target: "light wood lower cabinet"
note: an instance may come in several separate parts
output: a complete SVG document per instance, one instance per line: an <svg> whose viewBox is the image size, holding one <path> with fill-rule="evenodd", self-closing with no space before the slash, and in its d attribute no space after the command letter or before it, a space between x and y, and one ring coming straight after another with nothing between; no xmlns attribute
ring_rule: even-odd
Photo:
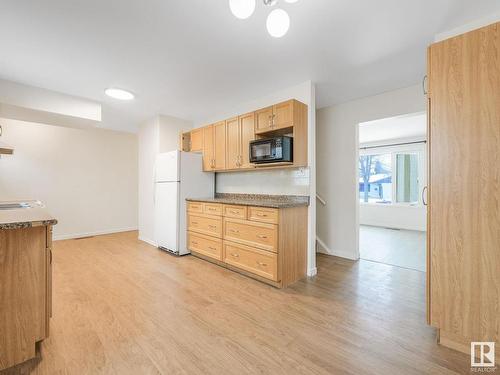
<svg viewBox="0 0 500 375"><path fill-rule="evenodd" d="M224 240L224 259L225 263L235 266L244 270L274 281L278 281L277 254L261 250L247 246Z"/></svg>
<svg viewBox="0 0 500 375"><path fill-rule="evenodd" d="M223 237L224 239L269 251L277 252L278 240L278 225L267 224L245 220L230 218L224 218L224 228Z"/></svg>
<svg viewBox="0 0 500 375"><path fill-rule="evenodd" d="M276 287L285 287L305 277L306 273L307 249L307 206L278 209L272 208L189 201L187 206L188 228L187 239L188 247L192 254L270 284Z"/></svg>
<svg viewBox="0 0 500 375"><path fill-rule="evenodd" d="M194 251L196 251L204 255L221 261L223 259L222 252L222 241L221 239L204 235L193 232L188 232L188 247Z"/></svg>
<svg viewBox="0 0 500 375"><path fill-rule="evenodd" d="M35 226L35 227L15 229L0 229L0 371L36 357L36 343L46 339L49 335L49 323L52 312L52 226Z"/></svg>
<svg viewBox="0 0 500 375"><path fill-rule="evenodd" d="M247 217L247 207L243 206L225 205L224 204L224 209L223 216L231 218L246 219Z"/></svg>
<svg viewBox="0 0 500 375"><path fill-rule="evenodd" d="M215 236L220 238L222 235L222 218L215 216L200 214L194 214L188 212L187 217L188 225L188 230L194 232L202 234Z"/></svg>
<svg viewBox="0 0 500 375"><path fill-rule="evenodd" d="M270 208L254 207L250 207L248 213L248 219L250 220L257 221L265 223L278 224L279 214L277 209Z"/></svg>

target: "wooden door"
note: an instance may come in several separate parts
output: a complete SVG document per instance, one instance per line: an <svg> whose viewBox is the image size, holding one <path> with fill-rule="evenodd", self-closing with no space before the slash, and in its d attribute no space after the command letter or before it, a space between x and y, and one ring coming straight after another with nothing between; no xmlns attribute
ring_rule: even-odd
<svg viewBox="0 0 500 375"><path fill-rule="evenodd" d="M255 139L255 113L251 113L239 117L239 121L240 131L240 168L250 168L253 166L250 162L249 145L250 141Z"/></svg>
<svg viewBox="0 0 500 375"><path fill-rule="evenodd" d="M227 169L238 169L240 166L240 131L238 118L234 118L226 121L226 155Z"/></svg>
<svg viewBox="0 0 500 375"><path fill-rule="evenodd" d="M461 338L464 345L470 345L470 341L499 341L500 313L500 166L500 23L492 25L433 45L429 48L430 147L430 188L429 192L430 216L430 278L431 324L441 329L441 339L446 335Z"/></svg>
<svg viewBox="0 0 500 375"><path fill-rule="evenodd" d="M295 124L293 122L294 116L293 117L294 108L294 100L290 100L273 106L273 128L276 129L291 127Z"/></svg>
<svg viewBox="0 0 500 375"><path fill-rule="evenodd" d="M195 129L191 131L191 138L190 143L191 141L191 146L190 148L191 152L201 152L203 149L203 128L198 128L200 129Z"/></svg>
<svg viewBox="0 0 500 375"><path fill-rule="evenodd" d="M273 108L272 106L256 111L255 114L256 120L255 127L255 131L256 133L268 131L272 130L273 114Z"/></svg>
<svg viewBox="0 0 500 375"><path fill-rule="evenodd" d="M226 169L226 125L225 121L214 124L214 169L218 171Z"/></svg>
<svg viewBox="0 0 500 375"><path fill-rule="evenodd" d="M215 168L214 151L214 125L210 125L202 128L203 132L203 171L211 171Z"/></svg>

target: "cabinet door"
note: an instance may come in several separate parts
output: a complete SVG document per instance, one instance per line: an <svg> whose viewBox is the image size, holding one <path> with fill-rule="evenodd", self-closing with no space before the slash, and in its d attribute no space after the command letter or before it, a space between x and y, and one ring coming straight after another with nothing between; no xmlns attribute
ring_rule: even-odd
<svg viewBox="0 0 500 375"><path fill-rule="evenodd" d="M240 132L240 168L251 168L249 150L249 143L255 139L255 113L250 113L239 118Z"/></svg>
<svg viewBox="0 0 500 375"><path fill-rule="evenodd" d="M203 128L199 128L191 131L191 144L190 151L193 152L201 152L203 149Z"/></svg>
<svg viewBox="0 0 500 375"><path fill-rule="evenodd" d="M214 129L212 124L203 128L203 171L212 171L214 168Z"/></svg>
<svg viewBox="0 0 500 375"><path fill-rule="evenodd" d="M226 143L227 169L238 169L240 166L240 135L238 118L234 118L226 121Z"/></svg>
<svg viewBox="0 0 500 375"><path fill-rule="evenodd" d="M268 107L255 112L256 119L255 130L256 133L268 131L272 130L273 112L273 107Z"/></svg>
<svg viewBox="0 0 500 375"><path fill-rule="evenodd" d="M429 179L430 251L430 280L431 324L446 333L452 333L462 341L500 341L500 275L498 271L500 267L500 179L498 162L500 158L500 25L495 24L432 45L429 50L429 65L430 131L429 135L430 167Z"/></svg>
<svg viewBox="0 0 500 375"><path fill-rule="evenodd" d="M273 122L273 128L276 129L294 126L293 122L294 100L289 101L274 105L273 114L274 115Z"/></svg>
<svg viewBox="0 0 500 375"><path fill-rule="evenodd" d="M226 125L225 120L214 125L214 170L222 170L226 169Z"/></svg>

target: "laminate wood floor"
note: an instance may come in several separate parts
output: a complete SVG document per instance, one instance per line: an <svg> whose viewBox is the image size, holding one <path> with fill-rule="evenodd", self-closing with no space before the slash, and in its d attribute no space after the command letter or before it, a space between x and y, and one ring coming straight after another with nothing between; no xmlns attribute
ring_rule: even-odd
<svg viewBox="0 0 500 375"><path fill-rule="evenodd" d="M135 374L428 374L470 373L469 356L436 345L435 330L425 325L425 273L366 261L354 262L327 256L318 255L318 274L315 278L299 282L284 291L276 289L193 257L176 258L138 240L136 231L85 239L54 242L54 306L50 338L41 345L39 358L3 373L10 375L25 374Z"/></svg>

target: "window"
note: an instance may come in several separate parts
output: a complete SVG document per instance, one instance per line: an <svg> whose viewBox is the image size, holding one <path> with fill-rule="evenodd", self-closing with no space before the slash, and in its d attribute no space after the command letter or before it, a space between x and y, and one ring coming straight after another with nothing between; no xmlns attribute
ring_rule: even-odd
<svg viewBox="0 0 500 375"><path fill-rule="evenodd" d="M396 201L399 203L418 203L419 193L418 154L414 153L407 153L405 154L396 154L396 161L397 179L396 188Z"/></svg>
<svg viewBox="0 0 500 375"><path fill-rule="evenodd" d="M361 203L388 205L394 204L407 205L418 205L422 203L420 193L424 185L424 176L423 165L424 150L423 146L419 146L411 148L407 146L401 146L398 148L381 147L360 151L359 166L359 198Z"/></svg>
<svg viewBox="0 0 500 375"><path fill-rule="evenodd" d="M392 201L392 171L391 154L377 154L373 155L362 155L360 158L360 201L367 203L381 203L390 204Z"/></svg>

